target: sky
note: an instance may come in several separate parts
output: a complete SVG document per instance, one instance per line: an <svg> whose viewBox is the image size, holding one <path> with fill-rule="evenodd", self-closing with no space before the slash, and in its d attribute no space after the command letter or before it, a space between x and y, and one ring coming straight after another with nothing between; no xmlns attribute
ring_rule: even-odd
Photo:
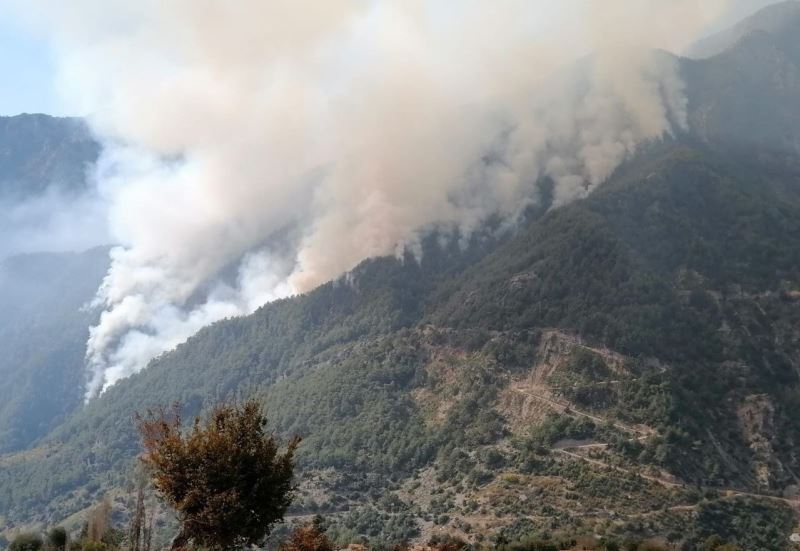
<svg viewBox="0 0 800 551"><path fill-rule="evenodd" d="M54 115L81 115L64 103L58 90L57 84L54 54L46 37L37 35L31 29L15 18L10 9L0 0L0 83L0 115L13 115L21 113L46 113ZM732 7L723 19L717 22L708 32L721 29L731 24L764 6L775 3L775 0L732 0ZM553 5L558 6L560 0L553 0Z"/></svg>
<svg viewBox="0 0 800 551"><path fill-rule="evenodd" d="M764 7L773 4L780 3L780 0L732 0L727 14L711 28L708 30L708 34L727 28L742 19Z"/></svg>
<svg viewBox="0 0 800 551"><path fill-rule="evenodd" d="M26 112L33 113L65 114L60 102L55 83L55 63L47 41L41 37L37 36L11 16L10 12L0 1L0 83L0 115L13 115Z"/></svg>

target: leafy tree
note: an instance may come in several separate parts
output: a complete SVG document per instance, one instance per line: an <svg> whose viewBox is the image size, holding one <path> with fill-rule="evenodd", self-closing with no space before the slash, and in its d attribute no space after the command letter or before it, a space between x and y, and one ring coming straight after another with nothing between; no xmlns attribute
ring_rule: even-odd
<svg viewBox="0 0 800 551"><path fill-rule="evenodd" d="M320 530L317 523L297 527L291 534L281 547L281 551L333 551L334 546L322 530Z"/></svg>
<svg viewBox="0 0 800 551"><path fill-rule="evenodd" d="M292 499L293 458L300 438L292 439L284 453L279 453L277 440L266 431L267 420L256 401L250 400L240 404L215 406L205 423L196 418L191 429L184 432L178 404L169 411L163 408L149 411L146 416L136 415L145 450L142 460L151 469L153 485L167 503L177 511L181 526L180 532L173 542L173 549L183 548L191 541L208 547L229 549L237 545L259 543L269 534L272 526L281 520Z"/></svg>
<svg viewBox="0 0 800 551"><path fill-rule="evenodd" d="M467 549L470 545L466 542L450 534L436 533L428 541L428 546L439 551L459 551Z"/></svg>
<svg viewBox="0 0 800 551"><path fill-rule="evenodd" d="M721 536L714 534L705 540L703 545L703 549L709 551L742 551L739 547L733 544L726 542Z"/></svg>
<svg viewBox="0 0 800 551"><path fill-rule="evenodd" d="M538 539L528 539L505 546L501 545L508 551L558 551L559 546L549 541Z"/></svg>
<svg viewBox="0 0 800 551"><path fill-rule="evenodd" d="M20 533L9 546L9 551L39 551L43 546L43 541L38 535L30 533Z"/></svg>
<svg viewBox="0 0 800 551"><path fill-rule="evenodd" d="M59 526L51 529L48 533L47 537L49 546L56 551L62 551L66 548L67 542L67 533L65 528Z"/></svg>

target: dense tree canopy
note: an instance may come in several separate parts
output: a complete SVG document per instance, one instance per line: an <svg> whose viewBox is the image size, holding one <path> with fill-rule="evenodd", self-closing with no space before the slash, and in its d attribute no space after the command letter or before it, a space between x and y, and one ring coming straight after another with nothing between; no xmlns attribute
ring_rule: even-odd
<svg viewBox="0 0 800 551"><path fill-rule="evenodd" d="M184 433L178 406L169 411L162 408L137 417L145 451L142 460L151 468L155 488L176 511L181 523L181 531L173 544L174 548L182 547L190 541L210 547L227 549L234 545L258 543L269 533L272 525L281 520L291 501L292 491L293 457L300 439L293 439L283 453L279 453L278 444L273 436L266 431L267 421L258 402L248 401L241 404L221 405L213 409L205 423L196 418L192 427Z"/></svg>

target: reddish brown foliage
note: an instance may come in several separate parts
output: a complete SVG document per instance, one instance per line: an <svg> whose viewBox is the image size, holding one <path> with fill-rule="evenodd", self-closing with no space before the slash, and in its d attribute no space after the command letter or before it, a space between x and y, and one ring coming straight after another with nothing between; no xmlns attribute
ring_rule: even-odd
<svg viewBox="0 0 800 551"><path fill-rule="evenodd" d="M325 534L312 525L305 525L295 529L281 547L281 551L333 551L334 547Z"/></svg>
<svg viewBox="0 0 800 551"><path fill-rule="evenodd" d="M257 402L249 401L242 404L217 406L204 425L198 417L190 430L184 433L178 405L169 410L161 408L136 417L145 450L142 460L150 468L153 484L168 504L177 511L181 524L181 532L172 547L181 547L190 541L210 547L229 548L235 545L257 543L268 534L273 524L281 520L291 500L292 486L293 458L299 439L292 440L283 454L278 453L278 445L274 437L266 432L267 422Z"/></svg>

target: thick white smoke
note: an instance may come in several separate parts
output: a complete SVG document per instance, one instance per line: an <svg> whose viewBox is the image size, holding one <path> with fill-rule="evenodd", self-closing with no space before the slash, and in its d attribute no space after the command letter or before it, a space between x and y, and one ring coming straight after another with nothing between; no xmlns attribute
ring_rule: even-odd
<svg viewBox="0 0 800 551"><path fill-rule="evenodd" d="M404 0L77 0L63 4L25 4L35 19L46 21L61 53L62 80L79 107L92 114L91 124L108 145L100 174L111 193L111 226L120 246L112 254L113 264L97 297L106 310L91 332L88 357L92 370L89 397L144 366L148 360L217 319L250 312L268 300L309 289L352 268L359 260L409 247L429 229L472 231L493 212L512 218L536 197L535 181L544 175L554 178L558 203L579 197L604 180L642 142L659 138L686 124L686 100L676 64L650 48L680 50L724 8L725 0L560 0L442 1ZM569 71L562 68L590 51L596 54ZM488 150L501 162L484 162Z"/></svg>

